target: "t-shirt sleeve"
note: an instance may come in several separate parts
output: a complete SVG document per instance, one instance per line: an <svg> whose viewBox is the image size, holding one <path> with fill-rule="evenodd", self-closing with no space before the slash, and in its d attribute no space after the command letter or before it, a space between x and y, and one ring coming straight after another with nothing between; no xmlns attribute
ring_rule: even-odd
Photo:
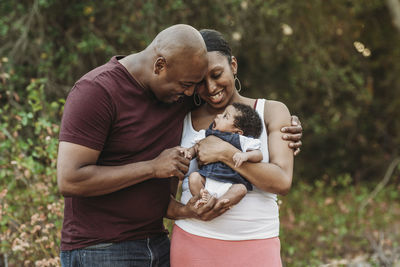
<svg viewBox="0 0 400 267"><path fill-rule="evenodd" d="M243 153L244 152L252 150L257 150L261 148L261 140L259 139L252 138L240 135L239 138L240 138L240 142L242 149Z"/></svg>
<svg viewBox="0 0 400 267"><path fill-rule="evenodd" d="M107 138L113 119L114 109L111 97L106 91L106 90L94 82L86 80L82 80L75 84L67 98L64 108L59 138L59 141L65 141L85 146L96 150L101 151Z"/></svg>

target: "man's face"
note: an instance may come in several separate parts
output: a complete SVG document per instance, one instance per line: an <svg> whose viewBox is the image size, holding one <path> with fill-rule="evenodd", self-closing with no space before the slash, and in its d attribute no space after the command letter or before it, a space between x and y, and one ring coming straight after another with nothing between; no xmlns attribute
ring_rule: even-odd
<svg viewBox="0 0 400 267"><path fill-rule="evenodd" d="M194 93L195 86L202 81L207 70L207 61L204 59L194 57L191 59L187 59L183 60L179 63L175 63L171 66L166 66L158 73L151 89L152 91L159 100L166 103L173 103L185 95L190 96Z"/></svg>

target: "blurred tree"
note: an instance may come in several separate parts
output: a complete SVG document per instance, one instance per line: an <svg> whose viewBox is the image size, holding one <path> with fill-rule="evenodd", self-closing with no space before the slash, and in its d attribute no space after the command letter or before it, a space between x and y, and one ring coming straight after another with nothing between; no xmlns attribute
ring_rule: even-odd
<svg viewBox="0 0 400 267"><path fill-rule="evenodd" d="M392 16L393 25L396 27L399 32L400 32L400 2L397 0L386 0L387 6Z"/></svg>
<svg viewBox="0 0 400 267"><path fill-rule="evenodd" d="M150 1L71 1L38 0L34 1L2 1L0 25L0 53L7 57L13 67L12 76L13 85L8 89L18 93L24 90L31 78L47 78L45 90L49 99L64 98L75 81L87 71L105 62L114 54L128 54L143 49L160 30L172 24L187 23L199 28L214 28L224 33L230 42L239 61L240 77L248 95L278 99L286 103L294 113L300 116L305 128L303 153L297 160L297 173L310 179L326 174L330 177L348 173L357 179L379 177L387 160L398 154L400 124L394 113L399 109L399 42L400 38L391 22L386 4L381 1L356 1L342 0L330 3L320 0L301 2L293 0L281 1L242 1L238 0L222 1L184 1L180 0ZM318 168L307 169L310 163Z"/></svg>
<svg viewBox="0 0 400 267"><path fill-rule="evenodd" d="M391 22L387 6L381 1L356 1L342 0L330 3L320 0L301 2L293 0L281 1L238 1L183 1L179 0L151 1L71 1L37 0L33 1L2 1L0 25L0 53L7 58L13 67L12 76L13 85L8 89L18 93L24 90L31 78L47 78L46 93L50 99L64 98L75 81L87 71L105 62L114 54L128 54L143 49L160 30L172 24L187 23L199 28L214 28L224 33L230 42L239 61L240 77L248 95L278 99L288 104L293 113L300 115L305 128L303 153L297 160L297 170L304 177L317 178L323 174L333 177L338 174L349 173L358 179L379 176L386 161L398 153L399 141L399 123L394 112L399 109L399 42L400 38ZM307 170L309 163L320 167Z"/></svg>

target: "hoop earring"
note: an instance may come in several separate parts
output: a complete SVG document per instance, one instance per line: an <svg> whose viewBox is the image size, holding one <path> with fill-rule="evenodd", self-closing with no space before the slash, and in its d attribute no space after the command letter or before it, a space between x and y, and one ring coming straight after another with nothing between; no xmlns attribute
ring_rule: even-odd
<svg viewBox="0 0 400 267"><path fill-rule="evenodd" d="M237 92L240 92L242 88L241 85L240 81L236 74L234 74L234 78L235 90L236 88ZM236 84L238 84L238 88L237 89Z"/></svg>
<svg viewBox="0 0 400 267"><path fill-rule="evenodd" d="M201 99L199 95L198 96L197 92L194 92L193 97L193 99L195 106L200 106L201 104Z"/></svg>

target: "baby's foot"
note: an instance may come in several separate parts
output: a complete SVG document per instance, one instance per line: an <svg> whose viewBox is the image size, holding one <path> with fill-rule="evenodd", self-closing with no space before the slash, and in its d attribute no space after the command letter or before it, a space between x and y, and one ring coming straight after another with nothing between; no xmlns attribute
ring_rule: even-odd
<svg viewBox="0 0 400 267"><path fill-rule="evenodd" d="M195 208L199 208L205 205L210 200L212 196L207 192L209 191L203 190L202 190L200 194L201 194L201 198L200 199L196 201L195 206Z"/></svg>

